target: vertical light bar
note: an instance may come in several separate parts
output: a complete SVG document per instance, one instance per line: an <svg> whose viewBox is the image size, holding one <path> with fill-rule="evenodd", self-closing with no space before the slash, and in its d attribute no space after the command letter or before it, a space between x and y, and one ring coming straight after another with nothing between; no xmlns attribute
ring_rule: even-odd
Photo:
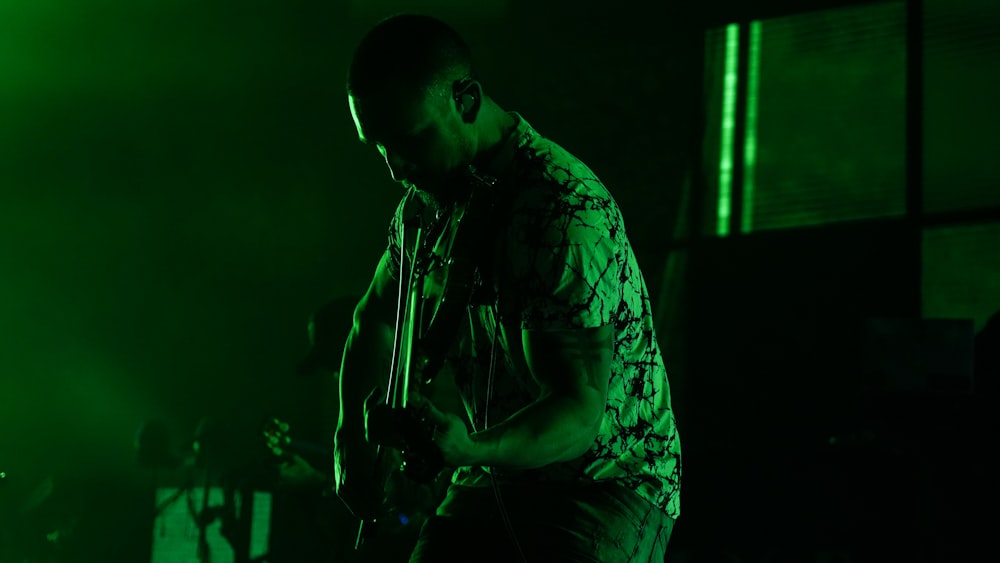
<svg viewBox="0 0 1000 563"><path fill-rule="evenodd" d="M717 214L717 227L716 234L721 237L729 235L729 223L732 207L732 186L734 135L737 94L739 42L739 24L729 24L726 28L726 40L722 104L719 175L719 192Z"/></svg>
<svg viewBox="0 0 1000 563"><path fill-rule="evenodd" d="M744 165L742 200L741 232L745 234L752 231L753 207L754 200L756 152L757 146L757 126L759 83L759 69L762 22L758 20L750 22L748 42L746 112L746 121L744 147Z"/></svg>
<svg viewBox="0 0 1000 563"><path fill-rule="evenodd" d="M269 548L271 516L271 494L266 492L254 491L253 495L253 512L251 521L251 525L249 555L251 559L256 560L265 556L269 553Z"/></svg>

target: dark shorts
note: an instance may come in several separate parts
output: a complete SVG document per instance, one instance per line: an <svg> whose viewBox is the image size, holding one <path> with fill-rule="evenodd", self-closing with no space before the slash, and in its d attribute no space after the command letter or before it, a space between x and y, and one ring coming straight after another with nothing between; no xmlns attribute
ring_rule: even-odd
<svg viewBox="0 0 1000 563"><path fill-rule="evenodd" d="M479 488L452 485L437 514L424 524L409 563L466 562L515 562L519 561L629 563L662 562L673 525L673 519L631 490L613 481L583 486L570 486L505 484L498 488L504 511L498 509L498 500L491 487Z"/></svg>

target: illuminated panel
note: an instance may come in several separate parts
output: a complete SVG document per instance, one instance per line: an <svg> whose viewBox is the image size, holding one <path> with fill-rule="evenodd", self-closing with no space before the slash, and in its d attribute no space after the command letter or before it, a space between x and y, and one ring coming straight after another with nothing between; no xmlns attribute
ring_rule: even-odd
<svg viewBox="0 0 1000 563"><path fill-rule="evenodd" d="M901 216L905 213L906 113L906 5L901 2L886 2L766 19L749 25L746 118L744 185L732 188L742 190L743 212L739 220L742 232L811 226L843 221Z"/></svg>
<svg viewBox="0 0 1000 563"><path fill-rule="evenodd" d="M188 563L198 560L199 531L194 515L201 510L204 490L201 486L182 491L177 488L158 488L155 495L156 505L160 509L154 521L151 563ZM253 513L249 515L243 514L240 494L236 492L234 509L238 518L250 518L250 542L249 549L251 558L267 555L269 548L271 498L269 493L255 492L253 496ZM206 527L205 538L209 554L208 562L217 563L234 563L235 557L233 548L221 532L222 526L221 520L217 518ZM209 487L208 508L215 508L225 505L224 489L220 487Z"/></svg>
<svg viewBox="0 0 1000 563"><path fill-rule="evenodd" d="M924 207L926 213L954 211L1000 206L1000 160L997 156L997 132L1000 128L1000 66L1000 3L995 0L923 0L924 32L923 50L924 64L923 97L924 147L923 153Z"/></svg>
<svg viewBox="0 0 1000 563"><path fill-rule="evenodd" d="M941 227L926 230L923 237L922 314L924 318L967 318L973 320L977 331L981 329L989 317L1000 309L1000 224L973 225Z"/></svg>

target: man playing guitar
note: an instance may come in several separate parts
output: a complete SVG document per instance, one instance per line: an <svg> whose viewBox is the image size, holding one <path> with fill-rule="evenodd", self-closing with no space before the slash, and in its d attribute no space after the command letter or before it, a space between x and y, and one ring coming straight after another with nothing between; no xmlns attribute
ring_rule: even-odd
<svg viewBox="0 0 1000 563"><path fill-rule="evenodd" d="M389 227L389 241L369 287L357 305L342 362L338 427L335 440L336 492L359 519L377 523L384 491L377 469L386 449L400 449L413 458L419 475L433 474L435 460L453 472L446 496L423 527L410 561L661 561L679 508L680 447L665 369L654 330L646 286L627 237L620 210L607 189L587 166L485 94L466 45L454 30L434 18L402 14L379 22L358 44L348 77L348 100L359 138L382 154L392 177L407 189ZM420 383L433 379L439 366L448 365L465 408L464 416L446 412L423 392Z"/></svg>

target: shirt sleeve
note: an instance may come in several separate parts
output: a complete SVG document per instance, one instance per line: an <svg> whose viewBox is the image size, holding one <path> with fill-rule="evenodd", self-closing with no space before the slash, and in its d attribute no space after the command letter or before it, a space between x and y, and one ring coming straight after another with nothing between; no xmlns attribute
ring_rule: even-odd
<svg viewBox="0 0 1000 563"><path fill-rule="evenodd" d="M607 194L572 186L567 189L544 190L540 198L517 209L512 221L512 242L509 255L513 286L520 296L521 329L567 329L594 328L612 323L621 300L620 249L621 216L614 201Z"/></svg>

